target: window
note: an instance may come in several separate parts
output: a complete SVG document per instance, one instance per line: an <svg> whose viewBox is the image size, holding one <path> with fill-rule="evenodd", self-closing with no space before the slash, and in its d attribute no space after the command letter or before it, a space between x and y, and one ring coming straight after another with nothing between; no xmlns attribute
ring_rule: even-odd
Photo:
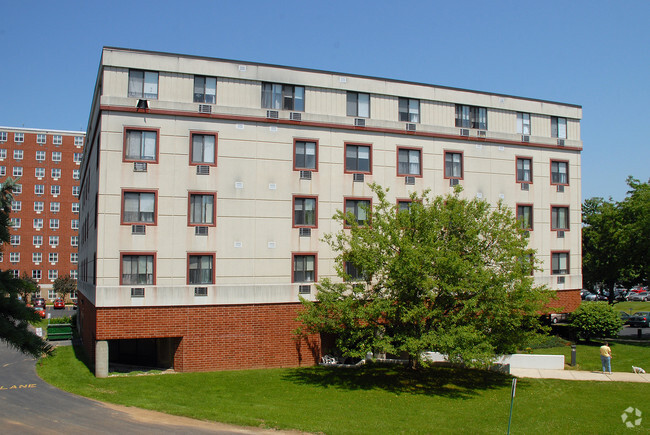
<svg viewBox="0 0 650 435"><path fill-rule="evenodd" d="M154 268L155 266L154 255L122 255L121 285L136 285L140 284L147 285L153 285L155 282L155 273Z"/></svg>
<svg viewBox="0 0 650 435"><path fill-rule="evenodd" d="M36 253L32 253L32 260L34 263L38 263L42 262L42 253L38 252L34 252Z"/></svg>
<svg viewBox="0 0 650 435"><path fill-rule="evenodd" d="M41 246L43 243L43 236L33 236L33 245L36 246Z"/></svg>
<svg viewBox="0 0 650 435"><path fill-rule="evenodd" d="M56 145L61 145L62 143L62 136L60 135L53 135L53 144Z"/></svg>
<svg viewBox="0 0 650 435"><path fill-rule="evenodd" d="M346 155L345 168L345 172L356 172L371 173L371 146L361 145L345 144L345 151Z"/></svg>
<svg viewBox="0 0 650 435"><path fill-rule="evenodd" d="M83 136L75 136L74 141L74 145L77 146L83 146L84 138Z"/></svg>
<svg viewBox="0 0 650 435"><path fill-rule="evenodd" d="M38 178L43 178L45 175L45 168L35 168L35 177Z"/></svg>
<svg viewBox="0 0 650 435"><path fill-rule="evenodd" d="M554 252L551 259L552 265L552 269L551 273L554 275L563 275L568 274L569 270L569 252Z"/></svg>
<svg viewBox="0 0 650 435"><path fill-rule="evenodd" d="M81 153L75 152L73 155L73 159L75 163L79 163L83 160L82 159L83 154Z"/></svg>
<svg viewBox="0 0 650 435"><path fill-rule="evenodd" d="M398 169L397 171L398 175L404 175L417 176L421 175L421 149L414 149L398 148Z"/></svg>
<svg viewBox="0 0 650 435"><path fill-rule="evenodd" d="M194 102L200 103L215 104L216 102L216 78L212 77L194 76Z"/></svg>
<svg viewBox="0 0 650 435"><path fill-rule="evenodd" d="M71 236L71 246L76 247L74 246L78 246L79 240L79 236Z"/></svg>
<svg viewBox="0 0 650 435"><path fill-rule="evenodd" d="M46 134L37 134L37 138L36 143L39 144L45 144L46 142Z"/></svg>
<svg viewBox="0 0 650 435"><path fill-rule="evenodd" d="M50 205L50 212L56 213L60 211L60 203L58 202L51 202Z"/></svg>
<svg viewBox="0 0 650 435"><path fill-rule="evenodd" d="M44 209L44 202L40 201L35 201L34 204L34 211L37 212L42 212Z"/></svg>
<svg viewBox="0 0 650 435"><path fill-rule="evenodd" d="M517 204L517 218L520 222L522 229L533 231L533 209L532 205L525 205Z"/></svg>
<svg viewBox="0 0 650 435"><path fill-rule="evenodd" d="M48 257L48 261L51 263L57 263L58 261L58 253L49 253Z"/></svg>
<svg viewBox="0 0 650 435"><path fill-rule="evenodd" d="M8 137L7 132L0 132L0 142L6 142Z"/></svg>
<svg viewBox="0 0 650 435"><path fill-rule="evenodd" d="M295 227L317 227L317 199L314 197L294 197L293 200L294 204L293 225Z"/></svg>
<svg viewBox="0 0 650 435"><path fill-rule="evenodd" d="M456 109L455 126L457 127L481 129L486 130L487 128L487 109L483 107L470 106L457 104Z"/></svg>
<svg viewBox="0 0 650 435"><path fill-rule="evenodd" d="M13 191L14 196L15 195L22 194L22 184L15 184Z"/></svg>
<svg viewBox="0 0 650 435"><path fill-rule="evenodd" d="M42 271L40 270L32 270L32 278L35 280L40 280L42 277Z"/></svg>
<svg viewBox="0 0 650 435"><path fill-rule="evenodd" d="M208 193L206 194L190 194L189 201L189 225L214 225L215 203L215 193Z"/></svg>
<svg viewBox="0 0 650 435"><path fill-rule="evenodd" d="M266 83L262 83L262 108L273 109L278 109L298 111L304 111L304 98L305 94L304 87L300 86Z"/></svg>
<svg viewBox="0 0 650 435"><path fill-rule="evenodd" d="M23 175L23 168L21 167L13 167L13 172L12 172L14 177L19 177Z"/></svg>
<svg viewBox="0 0 650 435"><path fill-rule="evenodd" d="M516 181L522 183L532 183L532 159L528 158L516 158Z"/></svg>
<svg viewBox="0 0 650 435"><path fill-rule="evenodd" d="M551 229L554 230L569 231L569 208L564 206L551 206Z"/></svg>
<svg viewBox="0 0 650 435"><path fill-rule="evenodd" d="M73 186L72 189L72 195L78 197L80 192L80 186Z"/></svg>
<svg viewBox="0 0 650 435"><path fill-rule="evenodd" d="M156 201L156 194L153 192L123 192L123 210L122 219L123 223L155 223Z"/></svg>
<svg viewBox="0 0 650 435"><path fill-rule="evenodd" d="M551 136L555 138L567 138L567 122L566 118L556 117L551 117Z"/></svg>
<svg viewBox="0 0 650 435"><path fill-rule="evenodd" d="M12 274L14 278L19 278L20 272L18 269L13 269L12 271L11 269L11 274Z"/></svg>
<svg viewBox="0 0 650 435"><path fill-rule="evenodd" d="M206 254L204 255L189 255L188 264L189 273L188 274L188 284L214 284L214 254Z"/></svg>
<svg viewBox="0 0 650 435"><path fill-rule="evenodd" d="M52 161L55 162L60 162L61 160L62 153L60 152L55 152L57 151L53 152L52 153Z"/></svg>
<svg viewBox="0 0 650 435"><path fill-rule="evenodd" d="M49 228L52 229L58 229L59 227L59 219L50 219L49 222Z"/></svg>
<svg viewBox="0 0 650 435"><path fill-rule="evenodd" d="M530 135L531 131L530 114L528 113L523 113L519 112L517 115L517 133L526 135Z"/></svg>
<svg viewBox="0 0 650 435"><path fill-rule="evenodd" d="M70 256L70 262L73 263L78 263L78 253L71 253Z"/></svg>
<svg viewBox="0 0 650 435"><path fill-rule="evenodd" d="M5 149L0 149L0 159L5 159L7 156L7 150Z"/></svg>
<svg viewBox="0 0 650 435"><path fill-rule="evenodd" d="M77 219L72 219L71 222L71 229L76 230L80 229L79 228L79 220Z"/></svg>
<svg viewBox="0 0 650 435"><path fill-rule="evenodd" d="M23 158L23 150L14 150L13 152L13 156L14 160L22 160Z"/></svg>
<svg viewBox="0 0 650 435"><path fill-rule="evenodd" d="M347 275L344 280L348 282L361 281L365 281L366 279L361 269L349 261L345 261L344 264L345 275Z"/></svg>
<svg viewBox="0 0 650 435"><path fill-rule="evenodd" d="M24 142L24 133L14 133L14 140L16 143L20 143Z"/></svg>
<svg viewBox="0 0 650 435"><path fill-rule="evenodd" d="M126 140L124 154L125 160L136 161L157 161L157 139L158 133L157 131L141 130L126 130Z"/></svg>
<svg viewBox="0 0 650 435"><path fill-rule="evenodd" d="M347 92L347 116L370 118L370 95L366 93Z"/></svg>
<svg viewBox="0 0 650 435"><path fill-rule="evenodd" d="M48 299L55 299L57 297L57 293L52 289L49 289L48 292ZM57 274L58 276L58 271ZM50 279L52 279L51 277ZM56 279L55 277L54 279ZM49 274L48 275L49 277Z"/></svg>
<svg viewBox="0 0 650 435"><path fill-rule="evenodd" d="M403 121L412 123L416 123L420 122L420 101L417 99L399 98L399 121Z"/></svg>
<svg viewBox="0 0 650 435"><path fill-rule="evenodd" d="M299 170L317 171L317 141L294 140L294 169Z"/></svg>
<svg viewBox="0 0 650 435"><path fill-rule="evenodd" d="M216 151L216 134L191 134L192 143L191 146L191 164L202 164L214 165L216 161L215 159Z"/></svg>
<svg viewBox="0 0 650 435"><path fill-rule="evenodd" d="M463 157L462 153L456 152L445 152L445 178L463 179Z"/></svg>
<svg viewBox="0 0 650 435"><path fill-rule="evenodd" d="M55 196L58 196L60 193L60 186L58 185L52 185L51 188L51 194Z"/></svg>
<svg viewBox="0 0 650 435"><path fill-rule="evenodd" d="M43 227L43 219L41 218L35 218L37 219L33 219L33 225L34 229L42 229Z"/></svg>
<svg viewBox="0 0 650 435"><path fill-rule="evenodd" d="M12 252L11 254L10 252L10 262L15 263L21 262L20 261L20 253L16 253Z"/></svg>
<svg viewBox="0 0 650 435"><path fill-rule="evenodd" d="M368 219L368 213L370 212L371 202L369 199L345 199L345 213L347 214L351 213L354 217L359 225L365 225ZM346 220L346 225L350 225L349 224Z"/></svg>
<svg viewBox="0 0 650 435"><path fill-rule="evenodd" d="M158 99L158 73L156 72L137 70L129 70L128 97L150 99Z"/></svg>
<svg viewBox="0 0 650 435"><path fill-rule="evenodd" d="M6 176L6 166L0 166L0 176Z"/></svg>
<svg viewBox="0 0 650 435"><path fill-rule="evenodd" d="M16 246L20 245L20 235L11 235L10 238L10 243L12 246Z"/></svg>
<svg viewBox="0 0 650 435"><path fill-rule="evenodd" d="M48 279L52 281L56 280L58 277L58 270L48 270ZM51 290L47 293L51 292L55 295L53 296L56 297L56 292L55 292L52 290ZM48 295L48 296L51 300L53 297L52 295Z"/></svg>
<svg viewBox="0 0 650 435"><path fill-rule="evenodd" d="M54 179L59 179L61 176L61 169L57 168L53 168L52 170L51 168L51 177Z"/></svg>
<svg viewBox="0 0 650 435"><path fill-rule="evenodd" d="M72 176L74 180L79 180L80 178L80 170L78 169L73 169Z"/></svg>
<svg viewBox="0 0 650 435"><path fill-rule="evenodd" d="M44 161L46 158L46 152L44 151L36 151L36 160L39 161Z"/></svg>
<svg viewBox="0 0 650 435"><path fill-rule="evenodd" d="M78 270L75 269L70 271L70 277L73 279L77 280L78 278ZM76 295L76 292L75 293Z"/></svg>
<svg viewBox="0 0 650 435"><path fill-rule="evenodd" d="M22 206L21 201L12 201L11 207L11 211L15 212L20 211L21 211Z"/></svg>
<svg viewBox="0 0 650 435"><path fill-rule="evenodd" d="M13 228L20 228L21 226L21 219L19 218L11 218L10 222L10 226Z"/></svg>
<svg viewBox="0 0 650 435"><path fill-rule="evenodd" d="M54 246L58 246L59 244L59 236L49 236L49 245Z"/></svg>
<svg viewBox="0 0 650 435"><path fill-rule="evenodd" d="M310 255L294 254L293 259L293 282L300 283L310 283L316 281L316 255Z"/></svg>
<svg viewBox="0 0 650 435"><path fill-rule="evenodd" d="M80 207L79 203L72 203L72 212L75 213L79 213Z"/></svg>
<svg viewBox="0 0 650 435"><path fill-rule="evenodd" d="M568 162L562 161L551 161L551 184L556 184L567 185L569 184L568 175Z"/></svg>

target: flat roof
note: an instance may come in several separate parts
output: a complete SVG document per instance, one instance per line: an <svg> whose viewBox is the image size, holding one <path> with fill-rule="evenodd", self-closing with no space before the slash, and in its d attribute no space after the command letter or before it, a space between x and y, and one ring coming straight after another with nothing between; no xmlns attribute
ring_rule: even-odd
<svg viewBox="0 0 650 435"><path fill-rule="evenodd" d="M22 132L43 133L56 133L69 134L80 135L84 135L87 133L84 131L78 131L62 130L46 129L30 128L18 127L0 126L0 130L9 130Z"/></svg>

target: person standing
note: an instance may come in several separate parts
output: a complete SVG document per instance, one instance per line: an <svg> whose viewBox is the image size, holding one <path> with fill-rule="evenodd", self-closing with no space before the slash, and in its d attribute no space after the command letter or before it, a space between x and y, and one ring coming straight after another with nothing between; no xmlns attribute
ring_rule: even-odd
<svg viewBox="0 0 650 435"><path fill-rule="evenodd" d="M603 373L611 374L611 357L612 359L611 349L608 345L608 342L604 342L604 343L600 348L601 361L602 365L602 369Z"/></svg>

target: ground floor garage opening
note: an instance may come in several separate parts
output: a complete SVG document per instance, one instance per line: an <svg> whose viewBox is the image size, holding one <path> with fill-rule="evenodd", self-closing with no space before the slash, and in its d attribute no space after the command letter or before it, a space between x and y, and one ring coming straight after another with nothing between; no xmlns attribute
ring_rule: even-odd
<svg viewBox="0 0 650 435"><path fill-rule="evenodd" d="M109 372L115 372L158 369L161 370L173 369L174 365L174 356L181 339L180 337L166 337L164 338L128 339L108 340L109 368Z"/></svg>

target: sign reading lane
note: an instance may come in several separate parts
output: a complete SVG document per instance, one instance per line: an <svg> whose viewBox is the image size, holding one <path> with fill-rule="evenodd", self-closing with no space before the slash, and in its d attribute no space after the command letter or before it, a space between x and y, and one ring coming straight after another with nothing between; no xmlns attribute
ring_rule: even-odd
<svg viewBox="0 0 650 435"><path fill-rule="evenodd" d="M16 385L6 386L0 385L0 391L4 390L8 390L25 389L35 388L38 386L35 384L25 384L23 385Z"/></svg>

